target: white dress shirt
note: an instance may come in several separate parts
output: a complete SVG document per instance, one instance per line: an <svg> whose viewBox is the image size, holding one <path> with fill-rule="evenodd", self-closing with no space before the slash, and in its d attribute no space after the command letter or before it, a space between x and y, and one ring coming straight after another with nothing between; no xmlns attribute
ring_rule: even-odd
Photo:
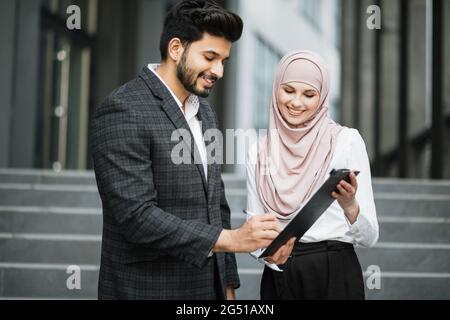
<svg viewBox="0 0 450 320"><path fill-rule="evenodd" d="M148 67L160 80L166 87L171 94L183 113L191 131L198 149L202 163L204 171L205 177L207 180L207 163L206 148L204 140L202 131L201 124L197 117L198 111L200 106L198 97L192 94L186 99L185 104L185 109L183 112L183 104L177 97L170 88L158 74L156 70L159 64L149 64Z"/></svg>
<svg viewBox="0 0 450 320"><path fill-rule="evenodd" d="M368 247L374 246L378 240L379 230L372 188L370 166L365 144L360 134L356 129L344 128L339 134L337 138L337 144L330 164L323 182L327 180L332 169L349 169L361 172L357 175L358 188L355 196L360 206L360 211L355 224L350 224L338 202L334 201L330 206L304 235L299 241L303 243L307 243L318 242L328 240L334 240L353 244L357 246ZM257 151L257 144L254 144L249 150L247 162L247 210L254 214L263 214L267 211L265 211L257 191L255 174ZM261 254L262 249L252 252L252 256L256 258ZM275 270L280 271L276 265L261 261L270 267ZM287 225L289 221L280 221L282 229Z"/></svg>

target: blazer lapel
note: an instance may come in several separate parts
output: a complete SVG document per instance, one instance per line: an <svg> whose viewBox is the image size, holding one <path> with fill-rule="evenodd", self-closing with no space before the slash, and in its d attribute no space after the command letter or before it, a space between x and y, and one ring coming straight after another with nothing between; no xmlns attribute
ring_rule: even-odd
<svg viewBox="0 0 450 320"><path fill-rule="evenodd" d="M214 187L216 182L216 171L219 165L214 164L210 153L207 149L207 153L208 173L207 188L208 198L208 202L211 203L212 197L214 191ZM205 132L210 129L215 129L214 120L211 115L208 111L208 106L200 100L200 105L198 115L199 120L201 121L202 129L203 136L205 137ZM206 148L209 148L207 143L205 140L205 144Z"/></svg>
<svg viewBox="0 0 450 320"><path fill-rule="evenodd" d="M163 83L159 80L157 76L146 67L145 66L140 75L140 76L146 83L155 96L162 100L162 104L161 107L176 129L182 129L186 130L190 133L191 141L191 145L188 145L187 141L183 140L191 152L191 160L196 166L201 176L205 192L207 193L208 189L208 183L207 183L202 164L195 163L195 154L200 155L192 133L183 113L174 99ZM200 159L199 155L197 158Z"/></svg>

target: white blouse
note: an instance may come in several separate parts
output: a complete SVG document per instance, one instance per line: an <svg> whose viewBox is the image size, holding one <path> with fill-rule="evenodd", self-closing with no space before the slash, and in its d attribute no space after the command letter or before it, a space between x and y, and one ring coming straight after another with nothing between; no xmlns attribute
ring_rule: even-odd
<svg viewBox="0 0 450 320"><path fill-rule="evenodd" d="M318 242L328 240L334 240L353 244L357 246L368 247L374 246L378 240L379 230L372 188L370 166L365 144L357 129L345 128L339 134L337 138L337 144L330 164L323 182L327 180L332 169L349 169L361 172L357 175L358 188L355 196L360 206L360 211L356 221L353 225L349 222L337 201L334 201L330 206L304 235L299 241L303 243L307 243ZM253 214L263 214L267 211L265 211L257 191L255 174L257 151L257 144L254 144L249 151L247 161L247 210ZM253 257L257 258L263 250L263 248L252 253ZM274 270L280 271L276 266L261 260ZM280 221L281 227L284 228L289 221Z"/></svg>

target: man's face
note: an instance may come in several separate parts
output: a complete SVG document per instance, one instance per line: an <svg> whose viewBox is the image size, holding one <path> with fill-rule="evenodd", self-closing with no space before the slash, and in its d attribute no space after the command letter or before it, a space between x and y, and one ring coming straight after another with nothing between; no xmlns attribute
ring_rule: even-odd
<svg viewBox="0 0 450 320"><path fill-rule="evenodd" d="M223 77L225 63L229 57L232 43L224 38L211 35L205 32L203 37L200 41L192 42L183 53L181 58L177 66L177 76L187 91L201 97L208 97L217 80Z"/></svg>

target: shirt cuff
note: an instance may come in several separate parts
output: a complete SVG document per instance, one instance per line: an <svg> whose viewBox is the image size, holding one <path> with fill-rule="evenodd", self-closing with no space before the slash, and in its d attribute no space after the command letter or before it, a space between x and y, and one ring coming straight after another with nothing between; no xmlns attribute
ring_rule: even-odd
<svg viewBox="0 0 450 320"><path fill-rule="evenodd" d="M283 272L284 271L280 269L276 264L267 262L265 259L258 259L258 261L263 262L266 266L275 271L279 272Z"/></svg>
<svg viewBox="0 0 450 320"><path fill-rule="evenodd" d="M359 232L361 223L360 220L361 213L359 213L357 219L356 217L356 221L352 224L351 223L348 219L346 215L344 213L345 219L349 228L350 232L354 234Z"/></svg>
<svg viewBox="0 0 450 320"><path fill-rule="evenodd" d="M264 258L259 258L263 251L263 249L259 249L255 251L250 253L250 255L254 258L260 263L265 265L273 270L280 272L283 272L276 264L267 262Z"/></svg>

